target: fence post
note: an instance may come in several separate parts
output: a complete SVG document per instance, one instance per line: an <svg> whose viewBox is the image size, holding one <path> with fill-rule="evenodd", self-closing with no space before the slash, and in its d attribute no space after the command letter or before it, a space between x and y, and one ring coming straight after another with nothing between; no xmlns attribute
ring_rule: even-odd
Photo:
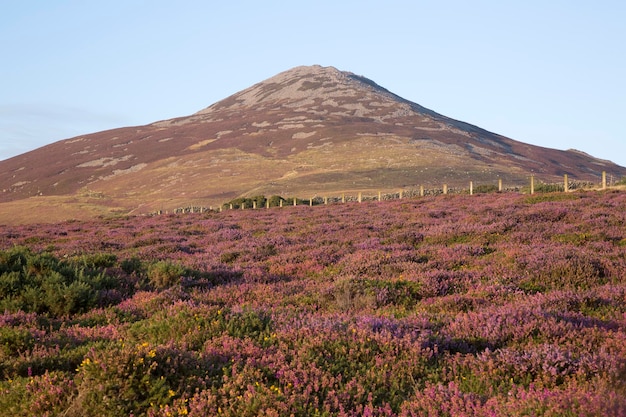
<svg viewBox="0 0 626 417"><path fill-rule="evenodd" d="M419 189L419 193L420 197L423 197L424 195L424 186L422 185L420 185Z"/></svg>
<svg viewBox="0 0 626 417"><path fill-rule="evenodd" d="M362 201L362 192L359 192L358 195L358 202L361 203Z"/></svg>
<svg viewBox="0 0 626 417"><path fill-rule="evenodd" d="M568 176L567 174L564 174L564 192L568 192L569 191Z"/></svg>
<svg viewBox="0 0 626 417"><path fill-rule="evenodd" d="M473 195L473 181L470 181L469 186L469 194L472 195Z"/></svg>
<svg viewBox="0 0 626 417"><path fill-rule="evenodd" d="M310 198L310 202L309 206L313 206L313 197Z"/></svg>
<svg viewBox="0 0 626 417"><path fill-rule="evenodd" d="M399 193L399 199L403 199L403 190L400 190Z"/></svg>
<svg viewBox="0 0 626 417"><path fill-rule="evenodd" d="M245 210L245 202L242 202L241 209L244 210Z"/></svg>
<svg viewBox="0 0 626 417"><path fill-rule="evenodd" d="M531 175L530 178L530 193L531 195L534 194L534 175Z"/></svg>
<svg viewBox="0 0 626 417"><path fill-rule="evenodd" d="M328 198L326 195L324 198L324 205L327 205L328 203Z"/></svg>
<svg viewBox="0 0 626 417"><path fill-rule="evenodd" d="M446 195L447 195L448 191L448 186L447 184L443 184L443 194Z"/></svg>
<svg viewBox="0 0 626 417"><path fill-rule="evenodd" d="M270 207L270 201L268 198L266 201L266 209L269 209Z"/></svg>
<svg viewBox="0 0 626 417"><path fill-rule="evenodd" d="M279 207L281 207L282 209L283 205L283 201L281 198L279 201Z"/></svg>
<svg viewBox="0 0 626 417"><path fill-rule="evenodd" d="M233 210L233 205L234 204L230 203L230 209Z"/></svg>
<svg viewBox="0 0 626 417"><path fill-rule="evenodd" d="M255 201L253 201L253 209L257 209L257 202Z"/></svg>
<svg viewBox="0 0 626 417"><path fill-rule="evenodd" d="M345 193L343 193L342 196L341 202L344 203L345 203L346 199L345 201Z"/></svg>
<svg viewBox="0 0 626 417"><path fill-rule="evenodd" d="M502 179L498 179L498 191L501 192L502 192Z"/></svg>
<svg viewBox="0 0 626 417"><path fill-rule="evenodd" d="M381 191L378 191L378 202L381 202L382 200L382 195Z"/></svg>
<svg viewBox="0 0 626 417"><path fill-rule="evenodd" d="M606 173L606 171L602 171L602 189L605 190L607 186Z"/></svg>
<svg viewBox="0 0 626 417"><path fill-rule="evenodd" d="M298 198L294 197L293 204L295 206L297 206L297 199Z"/></svg>

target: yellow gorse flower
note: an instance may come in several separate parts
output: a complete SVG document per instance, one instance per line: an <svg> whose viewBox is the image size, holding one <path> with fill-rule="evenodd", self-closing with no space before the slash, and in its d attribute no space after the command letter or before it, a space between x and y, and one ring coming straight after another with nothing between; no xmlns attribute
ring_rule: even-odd
<svg viewBox="0 0 626 417"><path fill-rule="evenodd" d="M84 358L81 363L79 367L75 369L77 370L75 371L79 371L80 369L81 368L89 365L93 363L95 364L97 362L91 360L90 358Z"/></svg>

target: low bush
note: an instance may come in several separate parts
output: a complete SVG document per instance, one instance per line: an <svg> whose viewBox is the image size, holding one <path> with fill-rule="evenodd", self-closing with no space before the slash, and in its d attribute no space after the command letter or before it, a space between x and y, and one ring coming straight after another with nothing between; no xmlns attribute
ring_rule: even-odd
<svg viewBox="0 0 626 417"><path fill-rule="evenodd" d="M82 257L73 261L61 261L48 253L32 253L29 249L22 247L15 247L7 251L0 252L0 310L44 313L56 317L60 317L86 311L101 304L108 299L107 294L120 286L121 280L106 273L103 265L111 266L115 258L110 256L102 256Z"/></svg>
<svg viewBox="0 0 626 417"><path fill-rule="evenodd" d="M494 185L490 185L484 184L486 185L478 185L473 188L473 192L477 194L493 193L498 191L499 190L498 186Z"/></svg>
<svg viewBox="0 0 626 417"><path fill-rule="evenodd" d="M155 289L164 289L172 286L180 282L180 278L188 274L188 269L179 264L169 261L158 261L148 267L147 272L148 279Z"/></svg>
<svg viewBox="0 0 626 417"><path fill-rule="evenodd" d="M108 416L113 417L133 415L145 415L149 409L157 410L170 403L183 392L192 393L195 389L203 387L200 362L197 355L171 347L155 347L146 342L138 345L121 343L104 350L90 352L84 359L77 370L76 383L77 393L65 415L74 416Z"/></svg>

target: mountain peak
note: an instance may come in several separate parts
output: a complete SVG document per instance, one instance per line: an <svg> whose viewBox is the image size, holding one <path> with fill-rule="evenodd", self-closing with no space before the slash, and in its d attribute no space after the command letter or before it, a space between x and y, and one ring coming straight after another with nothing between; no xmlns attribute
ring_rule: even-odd
<svg viewBox="0 0 626 417"><path fill-rule="evenodd" d="M353 105L355 100L361 102L383 102L398 101L405 102L407 101L391 93L371 80L347 71L341 71L332 66L326 67L318 65L299 66L280 73L216 103L196 114L206 114L218 110L228 109L233 110L249 107L298 107L325 104L334 105L349 102Z"/></svg>

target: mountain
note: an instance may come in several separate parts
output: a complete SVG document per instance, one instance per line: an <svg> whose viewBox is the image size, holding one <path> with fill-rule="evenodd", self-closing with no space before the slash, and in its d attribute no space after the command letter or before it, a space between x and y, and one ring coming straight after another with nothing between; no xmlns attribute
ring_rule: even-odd
<svg viewBox="0 0 626 417"><path fill-rule="evenodd" d="M561 181L563 173L575 180L599 182L602 170L619 177L626 176L626 168L575 150L563 151L525 144L445 116L402 98L364 77L330 67L304 66L288 70L226 98L194 114L141 126L119 128L63 140L4 161L0 162L0 223L31 221L53 221L114 213L138 214L188 205L216 206L236 197L262 194L305 197L361 191L394 191L401 187L439 186L444 182L452 186L466 186L471 179L477 184L497 182L498 177L507 185L526 184L531 173L542 181Z"/></svg>

